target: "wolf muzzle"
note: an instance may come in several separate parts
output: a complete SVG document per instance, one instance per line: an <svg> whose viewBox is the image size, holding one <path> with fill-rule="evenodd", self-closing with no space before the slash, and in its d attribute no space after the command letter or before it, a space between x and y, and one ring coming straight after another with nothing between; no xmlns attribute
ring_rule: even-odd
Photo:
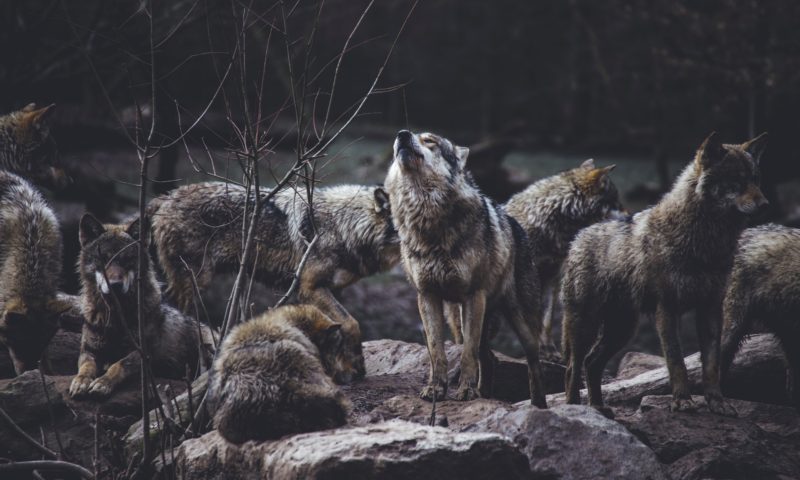
<svg viewBox="0 0 800 480"><path fill-rule="evenodd" d="M135 273L133 270L127 271L118 265L112 264L105 269L105 275L100 271L96 271L96 279L98 286L102 293L107 295L113 290L115 294L127 294L129 291L134 279Z"/></svg>
<svg viewBox="0 0 800 480"><path fill-rule="evenodd" d="M413 134L407 130L402 130L398 132L395 143L395 157L401 162L404 167L416 167L416 165L422 157L422 153L418 151Z"/></svg>

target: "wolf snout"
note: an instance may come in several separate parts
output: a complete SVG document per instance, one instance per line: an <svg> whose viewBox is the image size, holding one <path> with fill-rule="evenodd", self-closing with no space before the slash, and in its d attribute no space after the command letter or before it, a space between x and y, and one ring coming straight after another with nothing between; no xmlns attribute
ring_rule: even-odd
<svg viewBox="0 0 800 480"><path fill-rule="evenodd" d="M413 139L413 135L410 131L406 130L400 130L397 135L397 140L400 145L411 145Z"/></svg>
<svg viewBox="0 0 800 480"><path fill-rule="evenodd" d="M134 272L132 271L129 272L120 266L116 265L110 265L105 271L105 275L101 272L96 272L98 286L103 294L109 294L112 290L117 294L127 294L133 282Z"/></svg>

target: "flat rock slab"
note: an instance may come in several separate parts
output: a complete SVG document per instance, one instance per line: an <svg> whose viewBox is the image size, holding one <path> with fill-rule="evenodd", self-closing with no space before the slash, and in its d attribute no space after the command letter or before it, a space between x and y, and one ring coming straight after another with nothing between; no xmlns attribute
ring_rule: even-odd
<svg viewBox="0 0 800 480"><path fill-rule="evenodd" d="M497 433L512 439L528 457L531 470L535 478L564 479L628 478L662 480L669 479L653 451L617 422L608 419L591 407L574 405L563 405L544 410L531 406L501 408L483 420L466 428L466 431L485 431Z"/></svg>
<svg viewBox="0 0 800 480"><path fill-rule="evenodd" d="M740 349L723 384L723 393L729 397L760 402L780 404L790 404L785 389L785 368L782 351L776 338L770 334L752 335ZM612 381L602 385L603 396L605 403L612 406L635 410L643 397L650 395L662 395L671 393L667 368L661 367L645 371L632 377ZM701 364L699 352L684 358L689 377L692 394L701 394L703 390L701 379ZM548 405L556 405L564 403L566 397L562 393L547 396ZM582 403L587 401L586 390L582 389L581 393Z"/></svg>
<svg viewBox="0 0 800 480"><path fill-rule="evenodd" d="M634 415L620 418L619 421L651 448L662 463L666 464L672 478L690 480L710 478L742 479L769 478L800 478L800 416L793 408L735 400L731 402L739 414L738 418L724 417L708 412L702 397L692 397L700 408L696 413L669 412L670 395L660 396L648 396L642 399L641 409Z"/></svg>
<svg viewBox="0 0 800 480"><path fill-rule="evenodd" d="M247 442L241 445L230 444L215 432L185 442L176 450L176 478L193 479L247 479L251 478L302 479L464 479L516 479L531 478L527 460L515 445L499 435L487 433L461 433L438 427L428 427L397 420L363 427L345 428L286 437L277 441L261 442Z"/></svg>
<svg viewBox="0 0 800 480"><path fill-rule="evenodd" d="M505 410L509 408L508 404L497 400L487 399L478 399L466 402L450 400L436 402L435 425L446 426L458 430L466 428L484 419L499 410ZM371 412L369 416L371 422L375 422L393 419L398 419L428 425L431 417L432 403L421 399L417 396L401 395L390 398Z"/></svg>
<svg viewBox="0 0 800 480"><path fill-rule="evenodd" d="M632 378L642 373L666 366L664 357L638 352L631 351L626 353L621 360L615 378L617 380L622 380Z"/></svg>

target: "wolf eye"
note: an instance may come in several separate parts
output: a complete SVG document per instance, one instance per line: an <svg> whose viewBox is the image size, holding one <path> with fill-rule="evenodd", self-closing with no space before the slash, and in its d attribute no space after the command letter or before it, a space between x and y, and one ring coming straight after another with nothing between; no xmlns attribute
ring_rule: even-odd
<svg viewBox="0 0 800 480"><path fill-rule="evenodd" d="M424 138L420 141L424 144L427 145L436 146L436 142L433 139L429 138Z"/></svg>

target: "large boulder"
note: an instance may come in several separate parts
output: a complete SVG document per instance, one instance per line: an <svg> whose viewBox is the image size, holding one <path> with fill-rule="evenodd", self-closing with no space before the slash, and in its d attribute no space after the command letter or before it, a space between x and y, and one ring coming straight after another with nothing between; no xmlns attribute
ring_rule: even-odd
<svg viewBox="0 0 800 480"><path fill-rule="evenodd" d="M668 478L653 451L617 422L608 419L591 407L574 405L563 405L544 410L528 405L520 407L499 408L492 414L471 426L466 427L464 431L486 431L500 434L513 440L528 457L531 470L536 478L564 479L627 478L660 480Z"/></svg>
<svg viewBox="0 0 800 480"><path fill-rule="evenodd" d="M482 433L461 433L438 427L430 427L399 421L391 421L364 427L345 428L286 437L276 441L260 442L248 442L238 445L227 442L215 431L183 443L175 452L176 477L187 479L229 479L252 478L309 479L321 478L374 479L400 479L415 478L438 479L482 479L491 478L514 479L531 478L525 456L508 440L496 434Z"/></svg>
<svg viewBox="0 0 800 480"><path fill-rule="evenodd" d="M800 416L793 408L789 407L735 400L730 401L739 414L738 418L723 417L708 412L703 397L698 396L693 398L700 408L696 413L669 412L670 395L644 397L638 412L632 416L622 417L618 420L651 448L662 463L666 464L672 478L690 480L712 478L739 479L770 478L800 478Z"/></svg>

